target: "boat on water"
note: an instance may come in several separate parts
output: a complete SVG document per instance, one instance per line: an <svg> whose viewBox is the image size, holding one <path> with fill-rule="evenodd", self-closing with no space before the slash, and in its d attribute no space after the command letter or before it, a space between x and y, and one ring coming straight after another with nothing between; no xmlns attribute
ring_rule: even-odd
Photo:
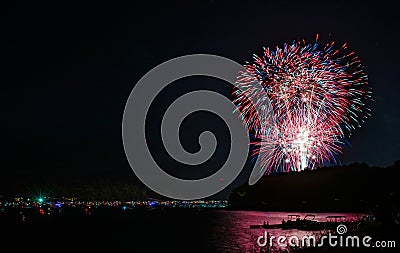
<svg viewBox="0 0 400 253"><path fill-rule="evenodd" d="M269 224L269 223L264 221L264 224L260 225L250 225L250 228L260 228L271 229L282 228L283 230L283 227L288 228L295 224L296 220L299 220L301 216L297 214L289 214L288 217L287 221L284 220L283 219L281 224Z"/></svg>
<svg viewBox="0 0 400 253"><path fill-rule="evenodd" d="M346 216L326 216L326 221L324 222L326 229L333 229L337 227L340 224L346 225L346 227L351 227L354 225L354 221L348 220Z"/></svg>
<svg viewBox="0 0 400 253"><path fill-rule="evenodd" d="M347 221L347 220L346 216L326 216L326 221L328 222L339 223L337 222L342 223Z"/></svg>
<svg viewBox="0 0 400 253"><path fill-rule="evenodd" d="M256 228L273 229L277 229L279 228L284 230L289 229L293 229L310 231L314 231L328 229L332 229L336 228L340 224L344 224L347 226L351 226L353 222L347 220L346 216L327 216L325 221L319 221L315 220L315 214L306 214L303 219L299 214L289 214L287 220L283 219L281 224L270 224L264 221L264 224L260 225L250 225L250 228L254 229Z"/></svg>

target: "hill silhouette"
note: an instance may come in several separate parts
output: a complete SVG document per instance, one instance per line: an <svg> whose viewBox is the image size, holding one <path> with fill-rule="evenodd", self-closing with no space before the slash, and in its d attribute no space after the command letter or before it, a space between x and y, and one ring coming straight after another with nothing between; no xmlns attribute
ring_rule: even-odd
<svg viewBox="0 0 400 253"><path fill-rule="evenodd" d="M259 182L251 186L245 184L238 187L232 192L229 198L232 208L237 209L249 209L278 211L343 212L366 212L384 210L388 213L399 209L400 181L399 183L400 167L400 161L396 161L393 165L384 168L380 167L371 167L364 163L356 163L348 165L331 167L326 167L315 170L306 170L300 173L296 172L275 174L263 177Z"/></svg>

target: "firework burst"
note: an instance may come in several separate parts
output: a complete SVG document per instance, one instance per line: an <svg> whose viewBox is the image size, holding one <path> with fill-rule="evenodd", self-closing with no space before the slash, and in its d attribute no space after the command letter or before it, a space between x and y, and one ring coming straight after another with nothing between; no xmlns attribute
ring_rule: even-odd
<svg viewBox="0 0 400 253"><path fill-rule="evenodd" d="M368 78L360 61L354 52L348 52L346 43L337 49L334 42L329 42L321 46L318 42L318 36L314 44L308 44L302 39L275 49L264 48L262 58L254 54L252 63L245 64L246 72L241 72L237 80L237 87L234 91L235 102L245 126L254 133L256 140L253 155L258 155L261 159L262 172L268 174L278 172L300 171L307 168L312 169L329 164L334 164L338 162L337 158L351 133L356 128L370 115L366 103L371 97L371 92L368 86ZM260 139L263 144L259 145Z"/></svg>

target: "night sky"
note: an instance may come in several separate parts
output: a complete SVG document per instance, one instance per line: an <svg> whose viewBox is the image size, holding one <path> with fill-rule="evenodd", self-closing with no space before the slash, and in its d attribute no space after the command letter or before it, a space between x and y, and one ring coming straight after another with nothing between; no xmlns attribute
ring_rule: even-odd
<svg viewBox="0 0 400 253"><path fill-rule="evenodd" d="M331 38L340 44L347 42L350 49L357 53L365 66L373 92L372 115L360 129L356 130L350 140L352 147L346 148L341 159L342 163L365 162L371 165L387 166L400 159L399 80L398 16L397 9L384 1L353 3L346 1L326 3L291 3L287 1L239 2L214 0L188 4L168 1L161 4L152 2L124 5L95 3L87 4L75 4L70 1L42 4L35 1L28 4L20 3L1 7L2 38L1 57L3 62L0 98L2 156L1 161L4 174L36 174L44 177L53 175L64 176L74 173L90 172L94 175L105 173L125 174L135 178L125 157L122 144L121 125L125 103L135 83L148 71L162 62L178 56L197 53L217 54L242 63L250 61L253 53L261 55L263 46L273 47L300 37L312 42L318 32L322 41ZM206 113L198 113L185 120L181 134L184 147L193 152L198 149L197 135L205 129L213 129L220 141L217 152L203 167L187 168L174 162L162 152L158 123L161 113L174 99L188 91L198 89L212 89L229 97L232 87L222 81L200 77L181 80L174 83L158 97L154 106L148 134L151 145L158 154L157 160L166 166L165 171L183 178L193 178L211 174L227 155L229 134L221 120ZM250 173L248 168L236 182L244 182Z"/></svg>

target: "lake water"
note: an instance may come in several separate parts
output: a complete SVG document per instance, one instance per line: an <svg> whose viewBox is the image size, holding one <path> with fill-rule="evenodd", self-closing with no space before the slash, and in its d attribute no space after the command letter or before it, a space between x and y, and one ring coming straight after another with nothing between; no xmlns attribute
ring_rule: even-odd
<svg viewBox="0 0 400 253"><path fill-rule="evenodd" d="M264 234L265 229L250 229L250 225L263 224L264 220L271 224L281 223L282 219L287 219L288 214L298 214L304 217L305 213L270 212L250 211L198 210L177 209L165 210L148 210L123 212L119 209L105 212L94 211L92 215L86 216L81 212L45 217L29 217L23 222L14 220L8 217L2 217L0 224L6 232L1 244L15 247L16 251L35 252L212 252L244 252L249 253L254 252L261 253L264 249L257 245L257 238ZM276 236L284 235L288 237L295 235L299 237L319 233L294 230L271 229L270 234ZM343 215L351 219L356 219L360 214L324 213L314 213L318 221L324 221L327 215Z"/></svg>
<svg viewBox="0 0 400 253"><path fill-rule="evenodd" d="M271 224L280 224L283 219L287 220L289 214L298 214L303 218L307 213L291 212L293 213L283 212L271 212L249 211L218 211L216 214L217 218L215 219L213 243L215 245L217 252L259 252L264 249L258 245L257 242L258 237L264 235L264 231L268 231L270 235L275 237L284 236L288 238L295 236L301 239L304 236L309 235L319 236L320 231L302 231L294 229L283 230L281 229L269 229L267 230L262 228L256 229L250 229L250 225L254 225L261 224L265 221ZM330 216L334 215L339 216L344 216L350 220L354 220L360 217L362 214L350 213L313 213L316 221L326 221L326 216ZM277 245L274 249L279 251L280 249Z"/></svg>

